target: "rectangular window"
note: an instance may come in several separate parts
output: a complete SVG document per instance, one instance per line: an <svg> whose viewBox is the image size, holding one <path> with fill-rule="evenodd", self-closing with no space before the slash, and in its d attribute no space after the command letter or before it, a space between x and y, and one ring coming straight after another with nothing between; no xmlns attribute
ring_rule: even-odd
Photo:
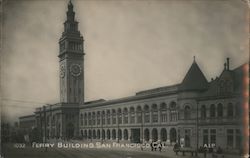
<svg viewBox="0 0 250 158"><path fill-rule="evenodd" d="M234 130L232 129L228 129L227 132L227 147L232 148L233 147L234 139L234 135L233 137L234 133Z"/></svg>
<svg viewBox="0 0 250 158"><path fill-rule="evenodd" d="M216 145L216 129L211 129L210 132L210 143L211 145L214 144Z"/></svg>
<svg viewBox="0 0 250 158"><path fill-rule="evenodd" d="M236 148L241 148L242 144L241 146L241 134L239 129L236 129Z"/></svg>
<svg viewBox="0 0 250 158"><path fill-rule="evenodd" d="M203 146L204 144L208 145L208 131L209 130L205 129L203 131Z"/></svg>

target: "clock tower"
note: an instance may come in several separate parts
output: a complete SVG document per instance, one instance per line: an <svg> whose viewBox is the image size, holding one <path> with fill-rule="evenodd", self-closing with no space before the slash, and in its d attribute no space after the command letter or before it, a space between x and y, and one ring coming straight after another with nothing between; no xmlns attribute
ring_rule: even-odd
<svg viewBox="0 0 250 158"><path fill-rule="evenodd" d="M68 4L67 18L65 22L64 23L64 30L61 37L59 41L59 46L60 50L59 54L60 74L60 102L65 103L84 103L84 52L83 43L84 41L82 36L79 30L78 29L78 23L75 19L75 13L73 10L73 5L70 0Z"/></svg>

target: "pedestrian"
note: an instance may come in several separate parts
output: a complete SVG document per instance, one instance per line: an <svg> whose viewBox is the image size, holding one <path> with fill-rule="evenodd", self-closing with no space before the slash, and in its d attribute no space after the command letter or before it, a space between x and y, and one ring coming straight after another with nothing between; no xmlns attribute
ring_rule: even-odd
<svg viewBox="0 0 250 158"><path fill-rule="evenodd" d="M207 154L207 149L208 148L204 147L204 158L206 158Z"/></svg>
<svg viewBox="0 0 250 158"><path fill-rule="evenodd" d="M153 151L153 143L151 141L150 145L151 147L151 151Z"/></svg>
<svg viewBox="0 0 250 158"><path fill-rule="evenodd" d="M159 150L161 153L162 147L161 141L158 146L159 146Z"/></svg>

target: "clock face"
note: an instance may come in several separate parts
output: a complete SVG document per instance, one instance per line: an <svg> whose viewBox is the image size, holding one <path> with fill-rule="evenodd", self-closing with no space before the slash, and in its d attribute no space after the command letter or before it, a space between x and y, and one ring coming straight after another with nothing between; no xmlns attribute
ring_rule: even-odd
<svg viewBox="0 0 250 158"><path fill-rule="evenodd" d="M62 77L62 79L65 75L65 69L64 65L61 65L60 68L60 77Z"/></svg>
<svg viewBox="0 0 250 158"><path fill-rule="evenodd" d="M81 73L81 68L79 64L72 64L70 67L70 71L73 76L79 76Z"/></svg>

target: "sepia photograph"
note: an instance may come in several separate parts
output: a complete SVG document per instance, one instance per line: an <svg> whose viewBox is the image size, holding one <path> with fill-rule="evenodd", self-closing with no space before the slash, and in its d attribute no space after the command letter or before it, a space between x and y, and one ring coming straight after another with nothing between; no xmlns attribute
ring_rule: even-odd
<svg viewBox="0 0 250 158"><path fill-rule="evenodd" d="M249 158L249 23L249 0L0 0L0 97L1 135L0 158L152 158Z"/></svg>

